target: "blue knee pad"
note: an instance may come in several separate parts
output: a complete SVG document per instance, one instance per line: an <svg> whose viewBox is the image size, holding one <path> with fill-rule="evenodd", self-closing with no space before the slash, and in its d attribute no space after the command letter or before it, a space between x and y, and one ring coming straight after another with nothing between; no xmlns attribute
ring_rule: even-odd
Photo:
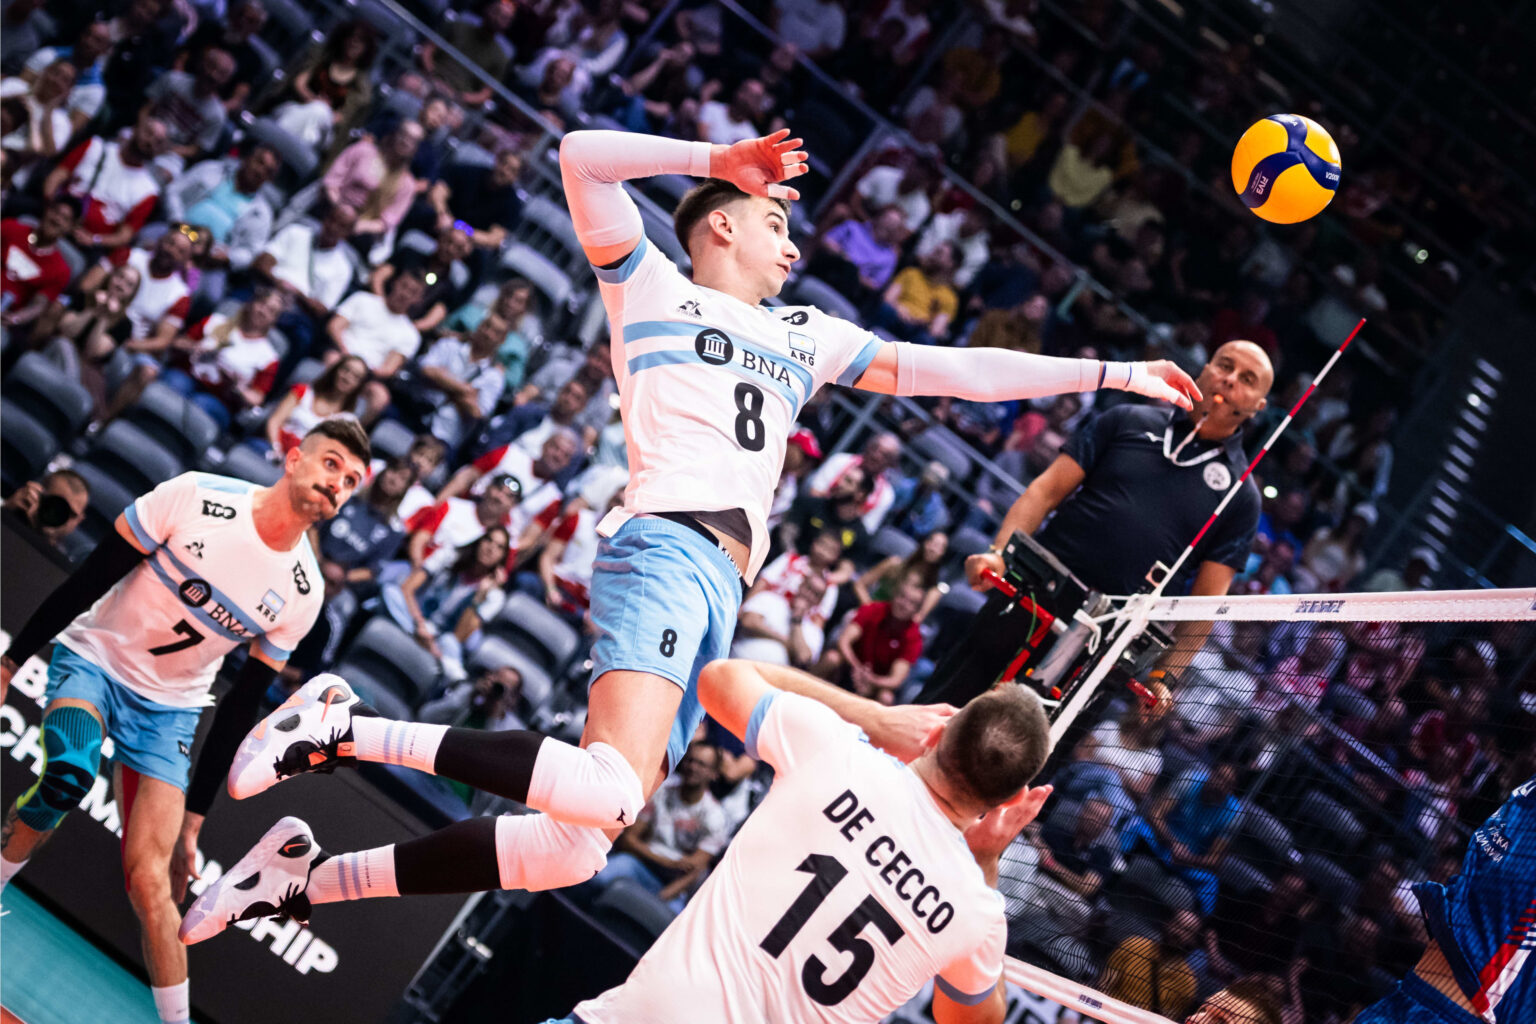
<svg viewBox="0 0 1536 1024"><path fill-rule="evenodd" d="M69 705L46 715L43 725L45 759L42 773L37 782L17 802L18 819L34 831L47 832L55 828L67 813L76 807L89 792L95 781L104 736L101 723L86 709Z"/></svg>

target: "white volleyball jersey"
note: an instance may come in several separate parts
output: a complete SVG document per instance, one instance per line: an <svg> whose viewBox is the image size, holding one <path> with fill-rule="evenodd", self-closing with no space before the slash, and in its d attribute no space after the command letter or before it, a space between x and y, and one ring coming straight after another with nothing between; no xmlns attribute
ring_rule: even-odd
<svg viewBox="0 0 1536 1024"><path fill-rule="evenodd" d="M195 707L209 704L209 688L224 655L238 645L255 643L272 661L283 662L315 623L323 603L323 580L306 536L295 549L284 552L272 549L259 537L251 518L253 483L204 473L184 473L136 499L123 513L139 545L151 554L60 634L59 642L104 670L112 679L154 702L177 707Z"/></svg>
<svg viewBox="0 0 1536 1024"><path fill-rule="evenodd" d="M1002 973L1006 936L1003 899L985 881L963 837L912 770L868 744L858 730L809 698L773 692L754 709L746 738L748 752L769 761L777 771L772 787L693 900L646 953L624 984L574 1008L585 1024L674 1024L679 1021L708 1021L720 1024L878 1021L907 1001L931 978L955 1000L974 1006L991 994Z"/></svg>
<svg viewBox="0 0 1536 1024"><path fill-rule="evenodd" d="M766 521L782 468L786 443L799 410L824 383L853 384L873 360L882 342L871 332L810 306L770 308L750 305L721 292L692 283L658 248L643 240L617 268L595 268L612 330L612 360L620 394L630 473L623 510L629 514L744 509L752 528L751 559L745 575L750 583L770 546Z"/></svg>

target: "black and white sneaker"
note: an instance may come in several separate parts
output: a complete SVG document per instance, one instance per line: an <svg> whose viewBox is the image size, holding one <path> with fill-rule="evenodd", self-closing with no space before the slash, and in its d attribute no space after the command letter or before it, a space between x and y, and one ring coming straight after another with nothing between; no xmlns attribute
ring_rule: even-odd
<svg viewBox="0 0 1536 1024"><path fill-rule="evenodd" d="M287 777L307 772L329 772L340 766L355 766L352 721L355 716L378 717L341 677L327 672L314 678L295 691L282 705L256 725L237 748L226 783L231 796L240 800L264 791Z"/></svg>
<svg viewBox="0 0 1536 1024"><path fill-rule="evenodd" d="M299 818L290 816L280 819L246 855L202 892L186 913L179 931L182 942L189 945L215 936L235 921L266 917L282 917L307 922L312 907L305 893L312 868L327 857L315 842L309 826Z"/></svg>

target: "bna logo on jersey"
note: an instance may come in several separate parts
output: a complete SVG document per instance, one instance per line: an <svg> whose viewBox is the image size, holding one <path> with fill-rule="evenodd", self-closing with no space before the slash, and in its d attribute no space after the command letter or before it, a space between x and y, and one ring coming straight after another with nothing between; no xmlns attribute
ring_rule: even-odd
<svg viewBox="0 0 1536 1024"><path fill-rule="evenodd" d="M734 354L734 346L729 337L721 331L711 328L700 332L695 339L695 351L703 362L713 365L723 365L730 362Z"/></svg>
<svg viewBox="0 0 1536 1024"><path fill-rule="evenodd" d="M208 601L212 594L211 585L204 580L196 578L189 578L182 583L178 589L181 600L186 604L193 607L200 607Z"/></svg>

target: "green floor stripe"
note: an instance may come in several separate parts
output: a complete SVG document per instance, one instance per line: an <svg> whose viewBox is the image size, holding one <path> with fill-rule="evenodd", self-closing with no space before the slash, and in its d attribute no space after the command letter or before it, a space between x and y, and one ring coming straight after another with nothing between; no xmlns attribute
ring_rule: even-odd
<svg viewBox="0 0 1536 1024"><path fill-rule="evenodd" d="M148 986L12 884L5 889L0 905L6 913L0 920L0 1002L28 1024L157 1024L158 1020Z"/></svg>

